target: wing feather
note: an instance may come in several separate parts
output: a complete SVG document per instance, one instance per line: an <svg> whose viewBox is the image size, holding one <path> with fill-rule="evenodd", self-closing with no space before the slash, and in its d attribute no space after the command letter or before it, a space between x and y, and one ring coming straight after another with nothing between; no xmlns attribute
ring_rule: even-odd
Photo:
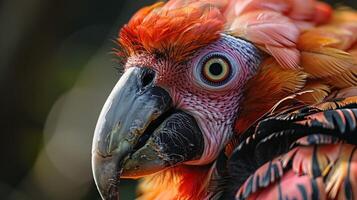
<svg viewBox="0 0 357 200"><path fill-rule="evenodd" d="M357 97L349 97L345 99L337 99L307 107L291 112L273 113L247 130L249 136L242 141L232 154L228 161L228 176L232 179L227 183L235 183L235 186L228 187L233 192L236 199L336 199L350 199L357 196L357 173L356 169L357 163Z"/></svg>

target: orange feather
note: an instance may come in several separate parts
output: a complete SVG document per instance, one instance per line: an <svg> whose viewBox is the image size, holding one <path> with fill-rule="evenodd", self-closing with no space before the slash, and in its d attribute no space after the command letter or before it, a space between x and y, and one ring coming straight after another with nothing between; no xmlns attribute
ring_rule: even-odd
<svg viewBox="0 0 357 200"><path fill-rule="evenodd" d="M329 86L325 84L321 83L317 81L307 81L307 82L303 88L302 87L302 91L313 91L298 96L297 99L305 103L310 105L322 102L329 94L331 90Z"/></svg>
<svg viewBox="0 0 357 200"><path fill-rule="evenodd" d="M199 48L207 45L220 37L219 33L222 31L225 20L219 10L209 4L203 3L197 3L181 8L173 8L169 5L170 10L165 10L161 2L150 7L140 10L128 24L123 27L119 35L119 42L130 55L142 52L147 52L151 54L160 54L165 55L174 60L181 61L188 58L193 52ZM179 5L171 5L175 6Z"/></svg>
<svg viewBox="0 0 357 200"><path fill-rule="evenodd" d="M253 79L249 81L245 95L245 99L243 102L242 109L240 113L240 116L236 122L235 130L240 133L250 126L254 122L267 112L279 101L283 98L292 94L300 90L304 86L307 75L303 72L294 70L282 69L279 65L274 59L270 58L261 64L261 70Z"/></svg>

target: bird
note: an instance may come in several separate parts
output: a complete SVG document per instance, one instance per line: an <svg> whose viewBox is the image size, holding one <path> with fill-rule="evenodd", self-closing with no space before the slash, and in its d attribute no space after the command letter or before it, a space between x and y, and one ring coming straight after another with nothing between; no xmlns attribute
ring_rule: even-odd
<svg viewBox="0 0 357 200"><path fill-rule="evenodd" d="M114 53L123 69L123 73L104 104L95 128L92 146L92 162L93 176L102 199L120 199L120 179L139 179L137 198L141 200L264 199L357 199L357 12L351 8L343 7L334 8L326 3L314 0L171 0L166 2L159 2L141 9L120 29L116 41L118 45Z"/></svg>

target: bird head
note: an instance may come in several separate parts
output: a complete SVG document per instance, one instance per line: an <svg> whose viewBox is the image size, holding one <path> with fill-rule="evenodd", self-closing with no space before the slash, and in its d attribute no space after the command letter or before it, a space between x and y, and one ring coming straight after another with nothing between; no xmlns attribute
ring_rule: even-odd
<svg viewBox="0 0 357 200"><path fill-rule="evenodd" d="M257 71L260 61L260 54L254 45L244 40L233 37L223 32L224 19L219 10L206 4L199 4L184 8L171 10L161 4L157 4L139 11L133 18L121 31L118 39L122 49L119 53L121 57L125 57L125 67L124 72L109 96L101 112L95 131L93 146L93 161L94 174L99 188L103 196L107 197L116 185L116 181L121 177L128 178L137 178L151 174L167 168L179 165L206 165L214 160L233 134L234 122L238 114L243 95L245 84Z"/></svg>
<svg viewBox="0 0 357 200"><path fill-rule="evenodd" d="M165 4L160 3L144 8L136 13L126 26L121 29L118 39L120 46L117 55L123 60L124 72L107 99L99 117L95 131L92 150L92 162L94 177L102 197L106 199L111 199L117 196L117 185L120 178L139 178L181 165L191 165L200 166L212 163L234 135L236 121L241 112L246 97L245 92L249 81L260 71L263 54L257 44L237 36L237 33L244 36L245 32L236 30L234 35L227 28L227 17L230 13L226 5L220 5L219 0L214 3L207 1L200 1L186 4L185 1L171 1ZM286 74L282 74L283 80L274 76L274 91L268 86L260 86L265 93L274 92L276 98L280 98L279 91L298 90L305 75L287 70ZM297 39L295 25L287 35L271 33L279 39L286 38L288 44ZM267 72L256 82L263 84L271 79L270 74L283 69L270 67L276 70ZM290 56L280 56L278 49L269 48L281 63ZM277 26L283 27L291 22L284 21ZM252 90L258 99L260 91ZM257 39L265 43L263 36ZM279 42L267 41L279 46ZM231 22L231 26L237 26L236 22ZM267 15L273 18L277 15ZM254 112L261 112L258 108Z"/></svg>

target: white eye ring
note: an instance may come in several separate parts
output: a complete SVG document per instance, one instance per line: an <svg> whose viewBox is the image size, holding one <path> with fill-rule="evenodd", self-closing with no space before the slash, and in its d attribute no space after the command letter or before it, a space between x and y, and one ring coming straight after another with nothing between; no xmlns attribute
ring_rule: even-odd
<svg viewBox="0 0 357 200"><path fill-rule="evenodd" d="M223 89L227 87L231 81L233 77L237 74L238 68L235 63L230 57L220 52L211 52L205 56L198 62L194 72L195 76L199 85L211 90Z"/></svg>

